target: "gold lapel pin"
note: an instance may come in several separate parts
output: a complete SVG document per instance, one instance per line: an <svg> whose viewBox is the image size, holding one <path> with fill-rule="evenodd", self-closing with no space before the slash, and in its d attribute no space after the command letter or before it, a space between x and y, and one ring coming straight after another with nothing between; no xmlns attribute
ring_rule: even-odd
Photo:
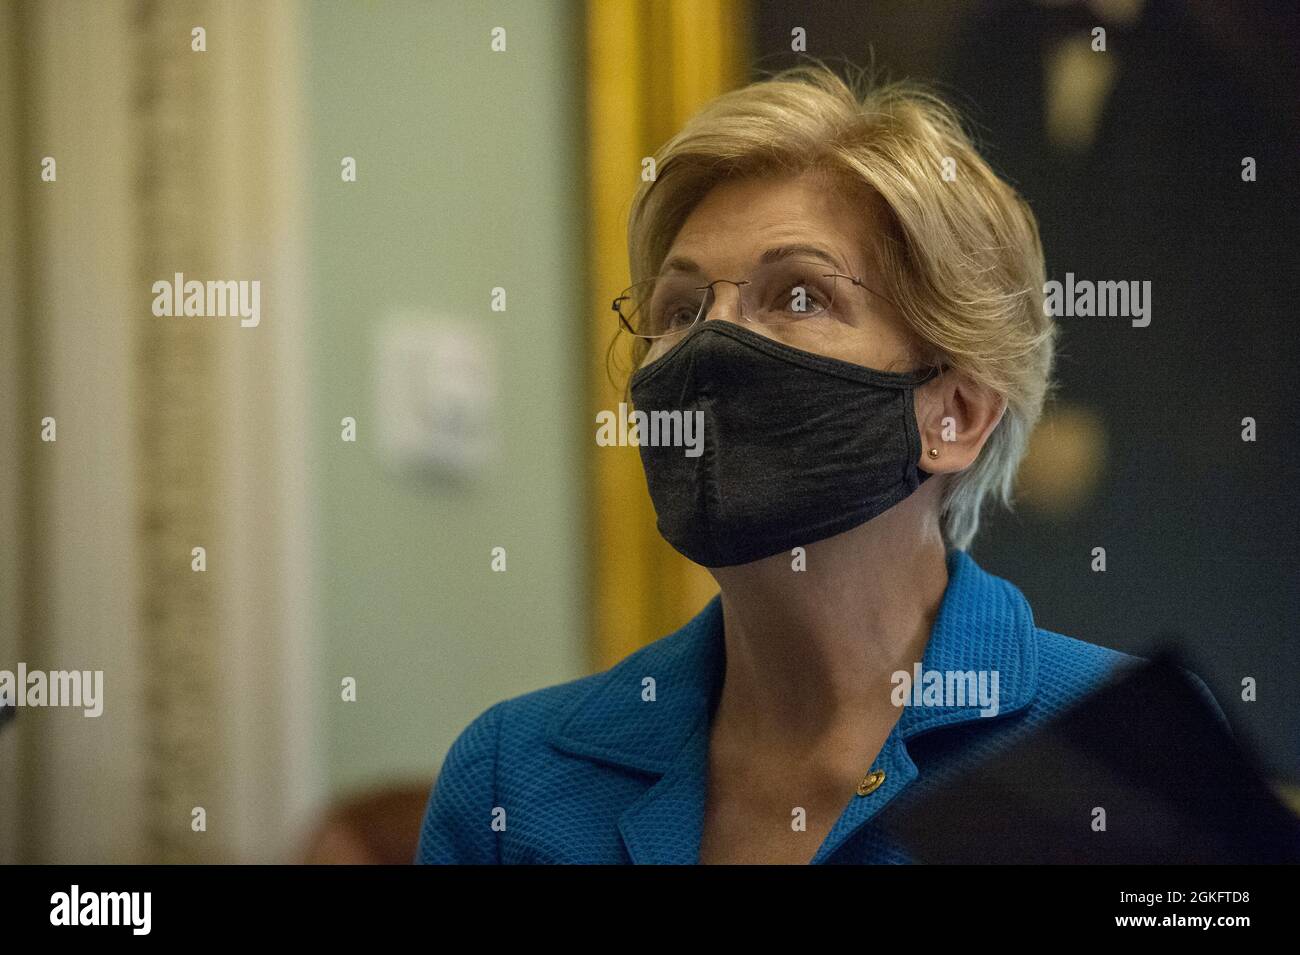
<svg viewBox="0 0 1300 955"><path fill-rule="evenodd" d="M883 770L871 770L864 776L857 789L857 795L862 796L868 795L876 790L883 784L886 775Z"/></svg>

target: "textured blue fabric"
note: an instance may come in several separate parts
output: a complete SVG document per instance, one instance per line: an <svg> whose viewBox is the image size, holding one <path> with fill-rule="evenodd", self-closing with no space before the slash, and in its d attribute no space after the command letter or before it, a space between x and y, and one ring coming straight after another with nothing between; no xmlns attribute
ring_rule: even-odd
<svg viewBox="0 0 1300 955"><path fill-rule="evenodd" d="M415 861L434 864L625 863L698 863L706 792L709 721L725 665L721 600L717 596L682 629L635 652L609 670L498 703L481 714L453 743L429 798ZM1026 599L1013 585L982 570L965 551L949 554L949 582L924 655L924 670L999 672L1000 711L981 718L978 706L906 707L872 767L886 771L884 785L866 797L853 796L813 859L813 864L904 863L911 861L875 821L884 807L917 797L1056 716L1138 658L1036 628ZM655 678L656 701L643 702L643 679ZM1211 702L1209 690L1192 677Z"/></svg>

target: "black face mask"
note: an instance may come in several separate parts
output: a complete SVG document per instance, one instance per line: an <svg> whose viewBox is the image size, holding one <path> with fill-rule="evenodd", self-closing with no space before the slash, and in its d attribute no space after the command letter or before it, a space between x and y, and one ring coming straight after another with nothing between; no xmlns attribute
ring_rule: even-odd
<svg viewBox="0 0 1300 955"><path fill-rule="evenodd" d="M633 374L630 391L637 411L703 412L703 448L697 457L687 456L685 447L640 445L640 452L661 534L674 548L696 563L715 568L751 562L838 534L865 523L911 494L930 475L915 466L922 448L914 410L913 390L936 374L934 369L906 375L884 372L790 347L727 321L713 320L700 323L669 351Z"/></svg>

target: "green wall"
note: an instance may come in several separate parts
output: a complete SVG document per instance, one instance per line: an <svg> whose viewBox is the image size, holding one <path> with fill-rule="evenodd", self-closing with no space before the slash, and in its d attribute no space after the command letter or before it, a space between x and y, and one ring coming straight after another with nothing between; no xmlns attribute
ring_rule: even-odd
<svg viewBox="0 0 1300 955"><path fill-rule="evenodd" d="M330 788L338 792L393 777L432 777L449 744L470 720L498 700L580 675L587 657L582 453L589 435L583 401L585 299L581 24L577 2L308 3L312 406L317 616L322 651L320 700ZM499 381L495 424L501 450L492 468L467 484L392 475L378 459L372 413L374 328L392 309L426 308L480 324L495 346ZM508 289L508 312L491 312L488 292L497 284ZM359 182L344 184L339 176L342 156L357 157ZM338 682L346 675L358 679L358 702L341 702ZM358 442L341 442L339 421L348 414L358 419ZM507 28L507 52L489 51L490 30ZM507 572L491 572L490 549L507 548Z"/></svg>

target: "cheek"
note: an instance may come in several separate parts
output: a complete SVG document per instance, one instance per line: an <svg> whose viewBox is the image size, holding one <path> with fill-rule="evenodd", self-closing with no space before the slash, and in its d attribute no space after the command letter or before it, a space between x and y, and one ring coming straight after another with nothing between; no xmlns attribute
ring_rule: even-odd
<svg viewBox="0 0 1300 955"><path fill-rule="evenodd" d="M924 350L901 315L891 306L881 306L873 311L864 323L854 330L854 335L846 340L846 345L854 351L855 357L844 356L848 360L883 371L898 372L912 371L925 364Z"/></svg>
<svg viewBox="0 0 1300 955"><path fill-rule="evenodd" d="M656 339L649 342L637 367L643 367L651 363L656 360L668 351L671 345L666 339Z"/></svg>
<svg viewBox="0 0 1300 955"><path fill-rule="evenodd" d="M881 315L872 323L871 336L877 359L883 361L887 370L904 371L913 370L927 363L926 350L901 316L891 309L888 314Z"/></svg>
<svg viewBox="0 0 1300 955"><path fill-rule="evenodd" d="M828 342L826 347L817 349L826 355L878 370L890 372L910 372L922 364L918 357L918 352L908 336L886 324L881 324L859 330L856 334Z"/></svg>
<svg viewBox="0 0 1300 955"><path fill-rule="evenodd" d="M896 326L888 322L874 319L861 325L850 325L832 318L824 318L782 324L752 327L753 331L794 348L881 371L906 372L915 370L921 363L914 358L919 349L914 347L909 336L901 329L901 322Z"/></svg>

